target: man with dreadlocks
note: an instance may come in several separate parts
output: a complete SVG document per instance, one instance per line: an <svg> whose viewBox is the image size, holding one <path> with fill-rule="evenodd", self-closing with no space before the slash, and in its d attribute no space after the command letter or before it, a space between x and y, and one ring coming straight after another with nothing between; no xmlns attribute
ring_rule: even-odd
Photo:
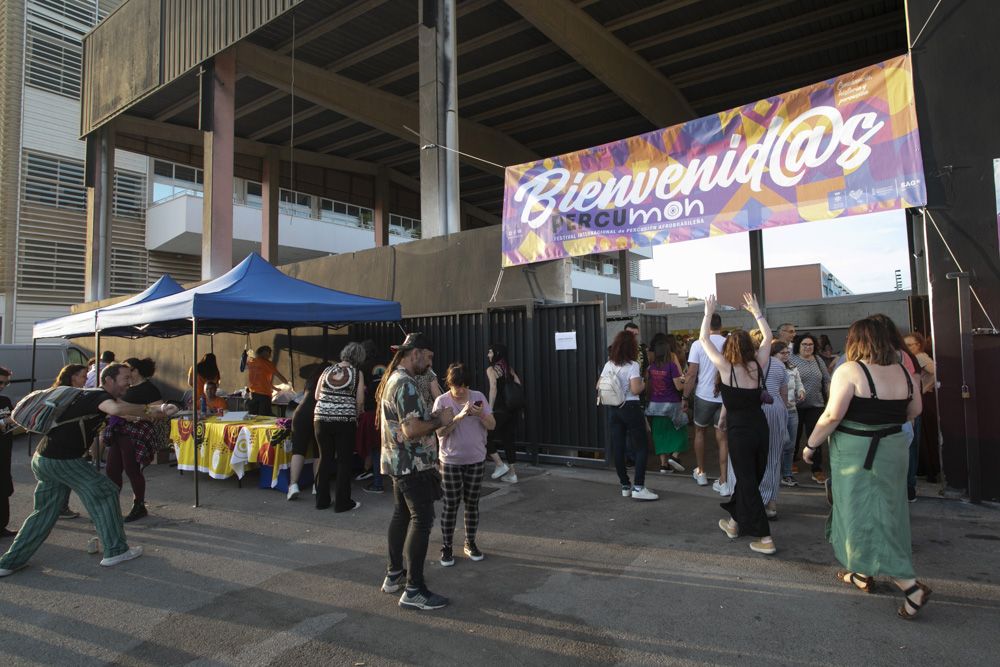
<svg viewBox="0 0 1000 667"><path fill-rule="evenodd" d="M437 469L436 429L451 423L454 415L450 407L431 413L432 407L422 396L415 379L430 367L433 357L432 345L423 333L412 333L407 336L396 352L379 385L376 395L376 407L381 433L381 473L393 478L394 511L388 530L388 571L381 588L385 593L395 593L406 586L398 602L401 607L425 610L440 609L448 604L448 599L429 591L424 581L423 573L434 516L434 502L442 496L441 479ZM404 569L404 551L408 569Z"/></svg>

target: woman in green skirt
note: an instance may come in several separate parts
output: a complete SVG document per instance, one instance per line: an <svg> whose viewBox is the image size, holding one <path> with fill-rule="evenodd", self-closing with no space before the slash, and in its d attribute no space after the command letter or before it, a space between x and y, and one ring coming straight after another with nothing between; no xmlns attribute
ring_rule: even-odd
<svg viewBox="0 0 1000 667"><path fill-rule="evenodd" d="M666 474L670 469L682 473L685 469L675 456L688 448L686 407L681 396L683 385L683 374L676 351L677 347L676 340L672 335L666 335L655 342L652 349L653 359L646 371L647 403L646 415L650 420L654 449L660 460L660 474Z"/></svg>
<svg viewBox="0 0 1000 667"><path fill-rule="evenodd" d="M826 533L838 560L847 569L836 574L840 581L871 593L876 575L888 575L903 592L904 602L897 612L901 618L912 619L926 603L931 592L930 588L916 580L912 562L910 522L906 490L909 437L900 427L921 412L920 391L914 392L909 373L902 366L885 325L867 317L852 324L847 337L846 362L838 368L832 380L827 406L811 435L803 455L805 461L810 462L816 449L829 439L831 473L828 490L832 495L832 511L828 519Z"/></svg>

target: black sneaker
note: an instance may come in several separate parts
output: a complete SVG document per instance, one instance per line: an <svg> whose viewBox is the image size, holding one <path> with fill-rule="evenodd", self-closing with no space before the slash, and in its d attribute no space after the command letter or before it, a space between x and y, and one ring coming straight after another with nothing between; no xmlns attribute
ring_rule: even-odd
<svg viewBox="0 0 1000 667"><path fill-rule="evenodd" d="M364 487L363 491L370 493L379 494L383 494L384 490L383 486L376 486L374 482Z"/></svg>
<svg viewBox="0 0 1000 667"><path fill-rule="evenodd" d="M465 545L464 549L464 553L473 561L480 561L484 559L484 555L478 548L474 542Z"/></svg>
<svg viewBox="0 0 1000 667"><path fill-rule="evenodd" d="M453 566L455 562L454 560L453 551L452 547L448 546L443 546L441 549L440 565L444 567L448 567Z"/></svg>
<svg viewBox="0 0 1000 667"><path fill-rule="evenodd" d="M58 515L58 519L73 519L80 516L79 512L73 511L68 505L61 509Z"/></svg>
<svg viewBox="0 0 1000 667"><path fill-rule="evenodd" d="M401 596L399 602L400 607L422 610L433 610L445 607L449 602L448 598L432 593L425 587L418 589L406 589Z"/></svg>
<svg viewBox="0 0 1000 667"><path fill-rule="evenodd" d="M407 571L404 569L397 573L388 573L384 580L381 588L383 592L390 593L394 593L400 590L405 584Z"/></svg>
<svg viewBox="0 0 1000 667"><path fill-rule="evenodd" d="M130 513L123 518L123 522L132 522L147 516L148 512L144 504L144 503L135 502Z"/></svg>
<svg viewBox="0 0 1000 667"><path fill-rule="evenodd" d="M355 477L355 481L362 481L370 479L373 477L372 471L368 470L369 471L364 471Z"/></svg>

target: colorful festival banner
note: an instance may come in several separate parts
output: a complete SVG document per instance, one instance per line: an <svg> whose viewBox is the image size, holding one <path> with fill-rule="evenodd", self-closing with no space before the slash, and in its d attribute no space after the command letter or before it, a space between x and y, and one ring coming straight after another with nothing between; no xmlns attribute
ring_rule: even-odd
<svg viewBox="0 0 1000 667"><path fill-rule="evenodd" d="M503 266L676 242L790 224L925 205L926 199L909 56L901 57L759 102L678 125L592 148L506 168L503 217Z"/></svg>

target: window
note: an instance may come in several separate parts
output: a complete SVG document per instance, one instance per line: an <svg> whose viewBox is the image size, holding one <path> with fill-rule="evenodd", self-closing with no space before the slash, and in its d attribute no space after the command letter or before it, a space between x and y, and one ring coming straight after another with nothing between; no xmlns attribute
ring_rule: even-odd
<svg viewBox="0 0 1000 667"><path fill-rule="evenodd" d="M246 190L245 205L252 208L258 209L262 209L263 204L262 193L262 184L258 182L246 181Z"/></svg>
<svg viewBox="0 0 1000 667"><path fill-rule="evenodd" d="M153 171L153 202L157 203L183 195L203 196L204 182L203 170L193 167L160 160L154 160Z"/></svg>
<svg viewBox="0 0 1000 667"><path fill-rule="evenodd" d="M320 220L367 229L373 229L373 221L374 213L371 209L321 197L320 202Z"/></svg>
<svg viewBox="0 0 1000 667"><path fill-rule="evenodd" d="M417 219L390 213L389 218L389 228L390 234L417 239L421 238L421 221Z"/></svg>
<svg viewBox="0 0 1000 667"><path fill-rule="evenodd" d="M100 12L100 18L104 18L108 12L102 7L99 13L96 0L30 0L30 4L57 14L68 21L77 22L82 28L88 28L96 24Z"/></svg>
<svg viewBox="0 0 1000 667"><path fill-rule="evenodd" d="M115 170L114 212L115 216L135 218L143 218L145 210L145 179L141 174Z"/></svg>
<svg viewBox="0 0 1000 667"><path fill-rule="evenodd" d="M298 217L312 217L312 196L289 190L281 189L279 192L279 210L283 213Z"/></svg>
<svg viewBox="0 0 1000 667"><path fill-rule="evenodd" d="M86 194L83 163L63 158L35 153L26 153L24 167L24 196L27 201L53 207L86 211Z"/></svg>
<svg viewBox="0 0 1000 667"><path fill-rule="evenodd" d="M27 85L75 99L79 99L82 67L82 47L79 40L69 37L29 20L27 24L25 42L25 81Z"/></svg>

